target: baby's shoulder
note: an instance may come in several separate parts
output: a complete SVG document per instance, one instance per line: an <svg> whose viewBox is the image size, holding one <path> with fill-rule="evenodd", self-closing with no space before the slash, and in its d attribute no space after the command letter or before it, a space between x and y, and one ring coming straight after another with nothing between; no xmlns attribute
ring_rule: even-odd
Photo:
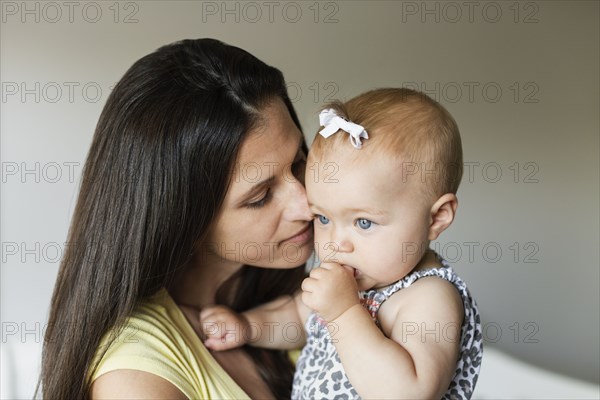
<svg viewBox="0 0 600 400"><path fill-rule="evenodd" d="M414 323L433 323L438 322L442 323L462 321L463 315L463 304L461 296L454 283L435 275L420 278L407 287L392 294L381 306L378 313L378 319L384 331L392 329L399 320L406 325L407 321Z"/></svg>
<svg viewBox="0 0 600 400"><path fill-rule="evenodd" d="M388 312L395 310L399 311L403 307L412 307L420 303L437 303L443 300L450 300L453 298L461 299L460 294L453 282L436 275L422 277L414 281L408 286L397 291L390 296L381 307L380 313L387 309L391 309Z"/></svg>

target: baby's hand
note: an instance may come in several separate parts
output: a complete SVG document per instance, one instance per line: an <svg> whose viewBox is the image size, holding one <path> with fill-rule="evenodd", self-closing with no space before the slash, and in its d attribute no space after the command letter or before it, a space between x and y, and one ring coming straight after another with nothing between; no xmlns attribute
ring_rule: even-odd
<svg viewBox="0 0 600 400"><path fill-rule="evenodd" d="M210 306L203 309L199 314L202 332L205 337L204 345L209 349L218 351L227 350L243 346L247 341L245 336L249 325L247 320L241 313L237 313L225 306Z"/></svg>
<svg viewBox="0 0 600 400"><path fill-rule="evenodd" d="M312 270L308 278L303 281L302 286L303 291L302 296L302 300L307 306L315 311L324 319L329 322L334 320L347 310L353 306L360 303L358 295L358 287L351 268L345 267L337 263L323 262L320 267Z"/></svg>

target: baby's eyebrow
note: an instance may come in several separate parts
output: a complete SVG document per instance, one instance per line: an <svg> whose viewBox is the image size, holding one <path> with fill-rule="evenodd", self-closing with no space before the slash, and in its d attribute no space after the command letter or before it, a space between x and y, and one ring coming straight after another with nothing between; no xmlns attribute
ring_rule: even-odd
<svg viewBox="0 0 600 400"><path fill-rule="evenodd" d="M371 208L369 207L365 207L363 208L354 208L348 209L349 212L360 213L360 212L364 212L373 215L377 215L384 216L388 214L386 211L378 209Z"/></svg>
<svg viewBox="0 0 600 400"><path fill-rule="evenodd" d="M312 212L313 209L319 210L319 207L309 201L308 204L309 210L310 208Z"/></svg>
<svg viewBox="0 0 600 400"><path fill-rule="evenodd" d="M377 209L370 207L360 207L358 208L351 208L342 210L342 212L351 213L364 213L372 215L381 216L387 216L389 213L383 210ZM320 212L320 208L313 203L309 202L308 204L311 211L316 209L317 212Z"/></svg>

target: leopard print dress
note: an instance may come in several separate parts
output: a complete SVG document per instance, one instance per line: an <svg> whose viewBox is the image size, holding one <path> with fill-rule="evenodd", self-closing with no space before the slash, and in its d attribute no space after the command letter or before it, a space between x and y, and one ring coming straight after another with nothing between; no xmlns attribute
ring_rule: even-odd
<svg viewBox="0 0 600 400"><path fill-rule="evenodd" d="M465 284L446 261L440 258L442 267L416 271L391 285L384 288L360 292L361 301L377 324L377 313L381 304L398 291L408 287L418 279L429 276L437 276L454 284L462 297L464 308L464 319L461 329L461 350L457 361L455 373L448 389L441 399L448 400L471 399L478 376L482 357L482 331L478 309ZM316 313L312 313L305 324L307 335L307 344L303 349L297 363L292 392L292 399L361 399L352 386L345 373L324 321Z"/></svg>

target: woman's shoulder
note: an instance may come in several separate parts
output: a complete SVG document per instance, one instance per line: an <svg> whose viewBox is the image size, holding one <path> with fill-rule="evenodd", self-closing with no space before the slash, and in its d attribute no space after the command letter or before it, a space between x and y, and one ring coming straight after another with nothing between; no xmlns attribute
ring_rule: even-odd
<svg viewBox="0 0 600 400"><path fill-rule="evenodd" d="M142 371L125 369L119 369L104 374L99 377L93 382L90 393L90 399L109 399L142 398L183 400L189 398L172 383L165 379L152 373Z"/></svg>
<svg viewBox="0 0 600 400"><path fill-rule="evenodd" d="M139 302L133 312L121 326L110 331L104 336L99 351L106 349L108 353L121 352L136 349L136 353L143 348L149 351L159 351L168 343L182 341L185 337L187 323L178 308L165 289L162 289L154 295Z"/></svg>
<svg viewBox="0 0 600 400"><path fill-rule="evenodd" d="M105 387L104 383L116 381L133 373L172 378L177 372L173 360L186 353L185 348L189 346L185 337L185 321L178 317L175 303L169 300L168 293L163 289L154 295L140 302L136 307L134 311L120 327L111 330L105 334L96 353L97 365L91 377L91 381L95 383L94 388L98 388L96 381L100 384L100 388ZM130 385L125 385L124 389L138 390ZM148 379L142 379L135 382L144 382ZM187 363L191 364L193 360L189 359ZM111 394L102 392L103 396ZM139 388L144 389L151 385Z"/></svg>
<svg viewBox="0 0 600 400"><path fill-rule="evenodd" d="M164 288L154 295L140 302L132 314L120 329L108 332L104 337L97 351L97 367L91 376L91 382L99 382L103 388L105 382L124 379L129 382L132 374L136 374L137 386L128 384L126 389L134 392L122 393L113 393L117 397L139 397L151 388L162 391L166 390L167 397L174 397L170 390L177 390L189 398L243 397L244 393L226 376L197 336L181 311ZM109 397L112 392L101 394Z"/></svg>

